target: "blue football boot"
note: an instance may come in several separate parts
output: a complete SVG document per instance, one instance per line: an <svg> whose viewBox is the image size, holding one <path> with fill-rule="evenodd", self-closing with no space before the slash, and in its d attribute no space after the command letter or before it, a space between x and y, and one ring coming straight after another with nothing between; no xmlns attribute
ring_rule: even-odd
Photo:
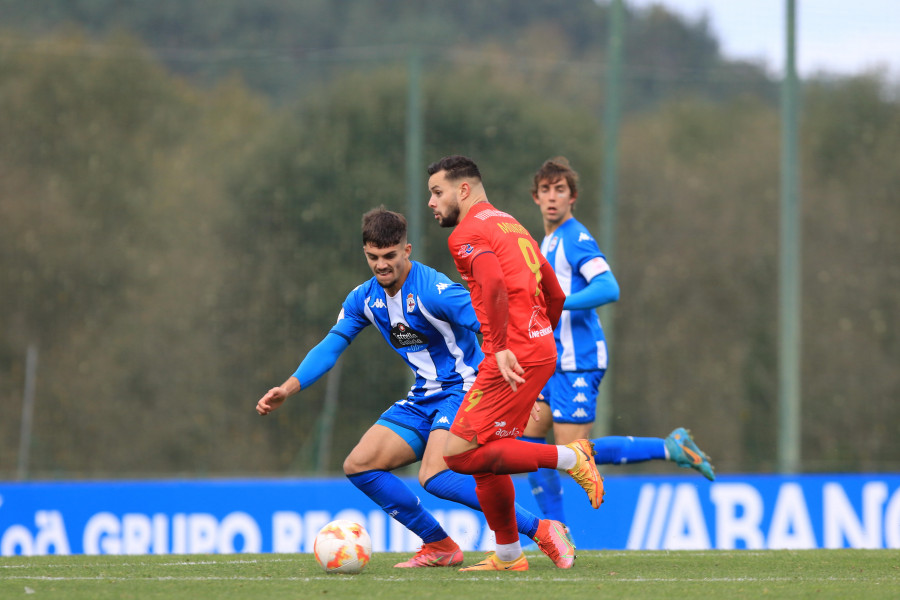
<svg viewBox="0 0 900 600"><path fill-rule="evenodd" d="M665 444L670 460L674 461L678 466L685 468L694 468L711 481L716 480L713 468L709 461L709 457L695 444L690 434L686 429L679 427L672 431L665 440Z"/></svg>

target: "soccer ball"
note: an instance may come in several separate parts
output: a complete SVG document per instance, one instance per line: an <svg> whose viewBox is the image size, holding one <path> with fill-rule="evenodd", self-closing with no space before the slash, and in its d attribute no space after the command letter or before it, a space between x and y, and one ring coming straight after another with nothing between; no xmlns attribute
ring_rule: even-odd
<svg viewBox="0 0 900 600"><path fill-rule="evenodd" d="M339 519L331 522L324 526L316 536L313 551L318 564L328 573L338 573L353 574L360 573L368 563L372 554L370 536L364 527L358 523L352 521Z"/></svg>

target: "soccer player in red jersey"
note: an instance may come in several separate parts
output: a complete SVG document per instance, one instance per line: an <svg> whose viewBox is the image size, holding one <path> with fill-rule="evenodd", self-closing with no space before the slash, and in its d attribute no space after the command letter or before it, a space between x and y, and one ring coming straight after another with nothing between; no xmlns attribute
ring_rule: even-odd
<svg viewBox="0 0 900 600"><path fill-rule="evenodd" d="M471 159L459 155L446 157L428 167L430 198L428 204L441 226L455 228L447 242L460 275L469 286L473 306L482 327L484 358L473 386L465 396L452 425L444 451L446 463L456 472L475 475L477 495L489 526L496 533L496 551L480 563L461 570L528 570L528 563L520 545L514 514L515 490L510 474L532 472L544 467L565 470L585 489L594 508L599 508L603 498L603 483L592 458L594 451L588 440L578 440L566 446L547 446L518 440L535 408L535 399L556 368L556 350L553 332L561 313L565 296L552 269L539 251L539 246L517 219L489 204L478 167Z"/></svg>

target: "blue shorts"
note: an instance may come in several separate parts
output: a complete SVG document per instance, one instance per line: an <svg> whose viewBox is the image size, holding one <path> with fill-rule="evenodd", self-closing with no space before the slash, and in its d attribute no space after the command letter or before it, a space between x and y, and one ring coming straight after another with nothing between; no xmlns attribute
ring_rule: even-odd
<svg viewBox="0 0 900 600"><path fill-rule="evenodd" d="M449 429L464 396L464 391L460 388L443 392L446 397L441 401L429 404L424 407L405 399L396 402L380 416L376 424L387 427L396 433L407 442L416 454L417 459L421 460L430 432L436 429Z"/></svg>
<svg viewBox="0 0 900 600"><path fill-rule="evenodd" d="M554 423L580 424L591 423L596 420L596 400L600 383L606 370L594 370L592 371L556 371L542 391L544 398L543 402L549 404Z"/></svg>

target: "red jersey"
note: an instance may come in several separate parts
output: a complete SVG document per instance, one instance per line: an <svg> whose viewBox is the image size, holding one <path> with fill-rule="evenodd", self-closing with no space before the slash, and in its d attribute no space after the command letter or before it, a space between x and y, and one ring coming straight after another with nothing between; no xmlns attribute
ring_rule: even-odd
<svg viewBox="0 0 900 600"><path fill-rule="evenodd" d="M545 299L541 289L541 267L547 262L539 250L539 245L522 225L512 216L497 209L487 202L481 202L474 205L449 236L448 245L458 271L469 287L473 306L482 328L484 353L496 352L491 343L492 337L480 285L472 274L473 259L484 253L494 253L499 260L507 290L509 315L506 347L515 354L520 364L535 364L556 359L556 348Z"/></svg>

